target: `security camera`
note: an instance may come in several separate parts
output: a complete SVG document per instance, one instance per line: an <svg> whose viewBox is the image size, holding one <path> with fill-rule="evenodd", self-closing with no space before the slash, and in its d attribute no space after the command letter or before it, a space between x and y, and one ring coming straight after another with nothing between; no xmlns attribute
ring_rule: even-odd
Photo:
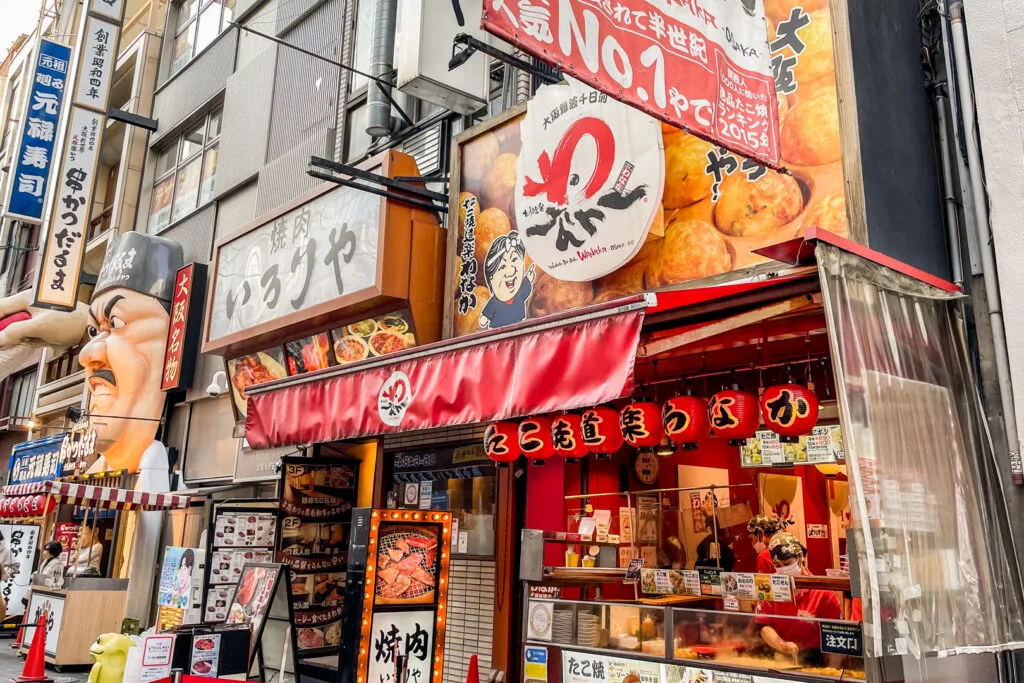
<svg viewBox="0 0 1024 683"><path fill-rule="evenodd" d="M225 371L216 371L210 384L207 388L208 395L215 398L228 391L227 376Z"/></svg>

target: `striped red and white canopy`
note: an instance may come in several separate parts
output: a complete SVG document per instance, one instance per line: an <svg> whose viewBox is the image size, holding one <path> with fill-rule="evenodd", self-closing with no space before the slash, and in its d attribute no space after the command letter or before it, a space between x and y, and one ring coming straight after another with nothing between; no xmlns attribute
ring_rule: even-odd
<svg viewBox="0 0 1024 683"><path fill-rule="evenodd" d="M24 496L42 493L53 495L59 502L102 509L146 511L188 508L190 501L190 497L164 493L152 493L69 482L46 481L5 486L2 490L3 496Z"/></svg>

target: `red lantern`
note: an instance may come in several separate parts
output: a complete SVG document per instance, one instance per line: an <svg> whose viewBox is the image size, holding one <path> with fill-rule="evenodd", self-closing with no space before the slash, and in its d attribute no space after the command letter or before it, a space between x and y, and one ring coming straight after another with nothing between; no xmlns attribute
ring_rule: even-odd
<svg viewBox="0 0 1024 683"><path fill-rule="evenodd" d="M42 495L38 494L31 497L30 506L31 515L35 516L40 514L42 509Z"/></svg>
<svg viewBox="0 0 1024 683"><path fill-rule="evenodd" d="M754 395L740 389L737 384L730 389L721 391L714 395L709 403L708 414L711 430L716 436L729 439L729 445L740 446L749 438L755 436L759 423L758 401Z"/></svg>
<svg viewBox="0 0 1024 683"><path fill-rule="evenodd" d="M807 387L793 383L787 383L767 388L763 393L760 400L761 415L767 427L779 435L781 441L791 443L798 442L800 436L811 433L817 421L819 405L816 395Z"/></svg>
<svg viewBox="0 0 1024 683"><path fill-rule="evenodd" d="M708 436L710 429L708 418L708 405L705 399L688 395L671 398L665 404L663 410L663 419L665 434L674 443L681 444L683 449L692 450L696 448L698 441Z"/></svg>
<svg viewBox="0 0 1024 683"><path fill-rule="evenodd" d="M556 452L570 462L584 458L588 451L582 436L582 415L569 413L556 417L553 421L551 427L551 438Z"/></svg>
<svg viewBox="0 0 1024 683"><path fill-rule="evenodd" d="M485 430L484 439L485 450L488 457L500 468L507 467L518 458L521 453L518 438L518 427L515 423L503 422L491 423Z"/></svg>
<svg viewBox="0 0 1024 683"><path fill-rule="evenodd" d="M543 416L537 416L522 421L519 425L518 439L522 453L536 466L542 466L554 455L555 451L552 441L551 418Z"/></svg>
<svg viewBox="0 0 1024 683"><path fill-rule="evenodd" d="M660 406L654 403L646 402L638 402L627 405L620 413L620 429L624 439L629 445L639 448L654 447L661 443L664 433Z"/></svg>
<svg viewBox="0 0 1024 683"><path fill-rule="evenodd" d="M619 425L619 413L612 408L604 407L596 407L583 412L581 420L582 439L587 449L595 454L596 459L603 460L610 459L611 455L622 447L624 440Z"/></svg>
<svg viewBox="0 0 1024 683"><path fill-rule="evenodd" d="M46 515L50 513L55 509L56 505L56 501L52 496L46 495L45 497L45 501L43 510L43 514Z"/></svg>
<svg viewBox="0 0 1024 683"><path fill-rule="evenodd" d="M0 503L0 516L9 516L10 510L11 498L4 498Z"/></svg>
<svg viewBox="0 0 1024 683"><path fill-rule="evenodd" d="M17 516L27 516L28 512L28 500L29 496L21 496L17 498L17 508L15 512Z"/></svg>

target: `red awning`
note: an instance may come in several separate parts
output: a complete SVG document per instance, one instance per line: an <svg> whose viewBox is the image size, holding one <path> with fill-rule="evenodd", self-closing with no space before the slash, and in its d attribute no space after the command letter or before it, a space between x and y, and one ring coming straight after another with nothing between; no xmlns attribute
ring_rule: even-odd
<svg viewBox="0 0 1024 683"><path fill-rule="evenodd" d="M641 296L606 305L412 349L382 359L375 359L248 388L246 438L252 448L326 442L381 434L475 423L591 406L632 394L635 358L646 305Z"/></svg>
<svg viewBox="0 0 1024 683"><path fill-rule="evenodd" d="M147 511L171 509L183 509L189 506L191 498L167 493L151 493L68 482L46 481L33 483L5 486L2 491L4 497L20 497L38 494L48 494L54 496L59 502L94 508L106 509Z"/></svg>

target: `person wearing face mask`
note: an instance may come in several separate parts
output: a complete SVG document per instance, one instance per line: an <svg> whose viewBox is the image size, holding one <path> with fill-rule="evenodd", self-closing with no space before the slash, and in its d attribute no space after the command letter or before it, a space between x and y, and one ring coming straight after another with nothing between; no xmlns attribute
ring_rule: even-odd
<svg viewBox="0 0 1024 683"><path fill-rule="evenodd" d="M775 573L775 567L771 559L769 548L769 540L784 528L784 524L779 517L759 514L751 518L747 525L747 532L751 543L757 553L756 568L757 573L766 574Z"/></svg>
<svg viewBox="0 0 1024 683"><path fill-rule="evenodd" d="M793 603L780 603L764 601L759 604L757 623L761 628L760 633L762 640L775 652L801 659L806 663L815 663L823 660L820 650L820 638L818 624L814 622L780 617L799 617L819 619L842 619L841 603L833 591L813 590L795 590ZM795 535L787 533L778 533L771 539L769 550L776 574L795 576L810 575L806 567L806 549Z"/></svg>

